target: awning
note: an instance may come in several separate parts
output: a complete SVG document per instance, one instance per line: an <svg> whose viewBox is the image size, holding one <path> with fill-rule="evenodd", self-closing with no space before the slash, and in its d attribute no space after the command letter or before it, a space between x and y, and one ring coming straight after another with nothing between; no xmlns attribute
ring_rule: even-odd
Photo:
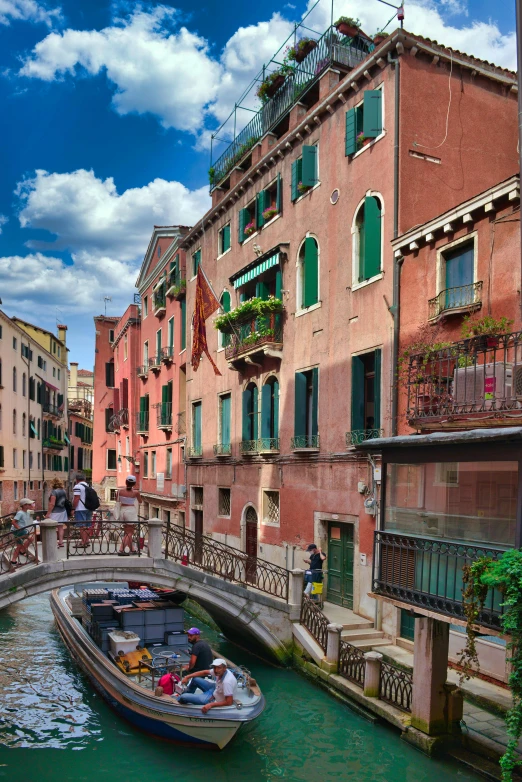
<svg viewBox="0 0 522 782"><path fill-rule="evenodd" d="M233 275L230 279L236 289L256 278L269 269L279 264L280 258L280 252L278 251L269 257L260 261L257 261L244 268L238 275Z"/></svg>
<svg viewBox="0 0 522 782"><path fill-rule="evenodd" d="M522 443L522 427L496 427L489 429L479 429L464 431L437 432L419 435L415 434L391 437L369 439L355 446L357 451L372 451L377 452L387 450L391 448L426 447L456 445L472 445L476 443L515 442Z"/></svg>
<svg viewBox="0 0 522 782"><path fill-rule="evenodd" d="M31 420L30 425L30 427L31 431L35 437L37 436L37 432L33 422Z"/></svg>
<svg viewBox="0 0 522 782"><path fill-rule="evenodd" d="M44 381L46 386L51 389L56 391L60 391L60 389L47 381Z"/></svg>
<svg viewBox="0 0 522 782"><path fill-rule="evenodd" d="M70 441L67 434L65 432L64 437L64 439L67 444L70 445Z"/></svg>

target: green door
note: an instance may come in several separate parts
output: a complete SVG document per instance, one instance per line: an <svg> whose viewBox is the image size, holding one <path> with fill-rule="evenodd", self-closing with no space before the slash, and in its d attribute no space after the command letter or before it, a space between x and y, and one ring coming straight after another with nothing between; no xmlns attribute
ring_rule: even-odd
<svg viewBox="0 0 522 782"><path fill-rule="evenodd" d="M329 525L328 557L327 564L328 578L327 601L349 608L353 608L353 573L354 555L353 524L340 524L332 521Z"/></svg>

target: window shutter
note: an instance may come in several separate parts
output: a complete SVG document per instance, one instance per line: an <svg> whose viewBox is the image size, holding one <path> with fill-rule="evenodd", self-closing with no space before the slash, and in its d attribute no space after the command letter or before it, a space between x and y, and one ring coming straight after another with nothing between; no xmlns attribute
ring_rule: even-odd
<svg viewBox="0 0 522 782"><path fill-rule="evenodd" d="M173 381L168 381L167 386L167 403L172 406L173 394Z"/></svg>
<svg viewBox="0 0 522 782"><path fill-rule="evenodd" d="M168 386L163 384L162 388L161 403L161 413L160 418L161 424L165 424L167 419L168 392Z"/></svg>
<svg viewBox="0 0 522 782"><path fill-rule="evenodd" d="M382 90L365 90L363 100L363 133L366 138L374 138L378 136L382 133Z"/></svg>
<svg viewBox="0 0 522 782"><path fill-rule="evenodd" d="M276 193L276 208L279 214L281 212L282 204L282 182L281 175L279 172L277 176Z"/></svg>
<svg viewBox="0 0 522 782"><path fill-rule="evenodd" d="M318 302L318 249L316 241L311 237L306 237L305 242L303 280L304 284L303 291L303 307L310 307Z"/></svg>
<svg viewBox="0 0 522 782"><path fill-rule="evenodd" d="M0 467L4 468L4 446L0 446Z"/></svg>
<svg viewBox="0 0 522 782"><path fill-rule="evenodd" d="M352 359L352 374L351 405L351 427L352 431L365 430L364 401L364 364L361 356L354 356Z"/></svg>
<svg viewBox="0 0 522 782"><path fill-rule="evenodd" d="M225 252L229 249L231 245L230 228L230 224L227 224L223 229L223 250L221 251Z"/></svg>
<svg viewBox="0 0 522 782"><path fill-rule="evenodd" d="M253 402L253 423L252 427L253 431L253 438L251 439L257 440L259 436L258 430L259 412L259 398L258 389L256 385L252 390Z"/></svg>
<svg viewBox="0 0 522 782"><path fill-rule="evenodd" d="M230 445L230 420L231 400L231 396L221 397L221 444L225 446Z"/></svg>
<svg viewBox="0 0 522 782"><path fill-rule="evenodd" d="M265 221L262 214L265 208L265 191L262 191L256 195L256 214L257 218L256 223L256 227L260 228L264 225Z"/></svg>
<svg viewBox="0 0 522 782"><path fill-rule="evenodd" d="M114 413L118 413L120 409L120 398L119 389L114 388Z"/></svg>
<svg viewBox="0 0 522 782"><path fill-rule="evenodd" d="M241 243L245 240L246 237L244 231L245 227L249 221L249 210L245 209L240 209L238 216L238 242Z"/></svg>
<svg viewBox="0 0 522 782"><path fill-rule="evenodd" d="M251 389L245 389L242 394L242 440L247 441L253 439L251 436L251 421L249 416L251 405L251 396L252 394Z"/></svg>
<svg viewBox="0 0 522 782"><path fill-rule="evenodd" d="M274 412L273 417L273 434L274 438L279 438L279 384L277 380L273 384L273 408Z"/></svg>
<svg viewBox="0 0 522 782"><path fill-rule="evenodd" d="M294 436L297 437L306 435L306 397L307 381L306 374L299 372L295 373L295 399L294 422Z"/></svg>
<svg viewBox="0 0 522 782"><path fill-rule="evenodd" d="M193 430L194 439L193 446L197 448L201 448L201 404L198 404L193 407L194 422L193 420L194 427Z"/></svg>
<svg viewBox="0 0 522 782"><path fill-rule="evenodd" d="M267 300L269 296L269 289L267 283L259 280L256 284L256 296L264 300Z"/></svg>
<svg viewBox="0 0 522 782"><path fill-rule="evenodd" d="M276 271L275 288L275 298L281 299L282 297L282 274L281 270Z"/></svg>
<svg viewBox="0 0 522 782"><path fill-rule="evenodd" d="M181 350L184 350L186 347L186 299L184 298L180 301L181 307Z"/></svg>
<svg viewBox="0 0 522 782"><path fill-rule="evenodd" d="M261 438L271 438L272 411L272 387L268 382L262 386L261 405Z"/></svg>
<svg viewBox="0 0 522 782"><path fill-rule="evenodd" d="M122 407L128 409L128 379L124 378L122 381L121 395L122 397Z"/></svg>
<svg viewBox="0 0 522 782"><path fill-rule="evenodd" d="M105 364L106 372L106 387L114 387L114 362L109 362Z"/></svg>
<svg viewBox="0 0 522 782"><path fill-rule="evenodd" d="M302 176L301 181L304 186L314 186L317 182L317 164L318 146L308 146L304 145L302 148Z"/></svg>
<svg viewBox="0 0 522 782"><path fill-rule="evenodd" d="M298 185L299 181L300 158L292 163L291 170L291 199L293 203L299 196Z"/></svg>
<svg viewBox="0 0 522 782"><path fill-rule="evenodd" d="M224 291L221 297L221 307L224 313L226 313L230 312L231 305L231 301L230 294L228 291Z"/></svg>
<svg viewBox="0 0 522 782"><path fill-rule="evenodd" d="M381 349L375 349L375 368L374 391L374 428L379 429L381 425L381 353L382 353Z"/></svg>
<svg viewBox="0 0 522 782"><path fill-rule="evenodd" d="M357 136L356 109L352 108L346 112L345 127L345 156L354 155L357 150L356 138Z"/></svg>
<svg viewBox="0 0 522 782"><path fill-rule="evenodd" d="M381 211L376 198L371 196L365 198L363 231L364 235L363 258L363 279L368 279L380 273L381 269Z"/></svg>
<svg viewBox="0 0 522 782"><path fill-rule="evenodd" d="M310 434L315 437L318 433L318 390L319 370L318 366L312 369L312 419L311 424L312 430Z"/></svg>

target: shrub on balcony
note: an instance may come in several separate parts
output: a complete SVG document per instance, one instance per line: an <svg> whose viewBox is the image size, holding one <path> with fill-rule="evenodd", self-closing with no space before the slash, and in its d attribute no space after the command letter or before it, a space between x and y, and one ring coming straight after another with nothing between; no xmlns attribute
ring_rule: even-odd
<svg viewBox="0 0 522 782"><path fill-rule="evenodd" d="M463 320L461 330L462 337L465 339L477 336L495 336L508 333L514 322L513 320L506 317L502 317L497 320L489 315L481 318L466 316Z"/></svg>
<svg viewBox="0 0 522 782"><path fill-rule="evenodd" d="M334 27L342 34L346 36L353 37L358 34L360 27L360 20L350 17L342 16L334 23Z"/></svg>
<svg viewBox="0 0 522 782"><path fill-rule="evenodd" d="M283 304L281 300L274 297L270 297L266 300L254 296L253 298L243 303L233 310L217 317L214 322L215 328L224 333L230 333L235 325L257 317L270 315L273 311L275 313L283 311Z"/></svg>
<svg viewBox="0 0 522 782"><path fill-rule="evenodd" d="M285 61L282 66L277 70L271 73L262 81L257 90L257 95L263 103L266 103L269 99L273 97L278 90L284 83L287 77L288 76L294 73L294 68Z"/></svg>

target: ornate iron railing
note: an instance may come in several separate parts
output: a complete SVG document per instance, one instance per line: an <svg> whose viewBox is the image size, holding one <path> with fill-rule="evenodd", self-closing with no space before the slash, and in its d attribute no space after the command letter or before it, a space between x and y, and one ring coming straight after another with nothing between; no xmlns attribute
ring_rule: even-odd
<svg viewBox="0 0 522 782"><path fill-rule="evenodd" d="M153 294L153 310L155 314L166 308L166 303L165 284L162 284Z"/></svg>
<svg viewBox="0 0 522 782"><path fill-rule="evenodd" d="M319 449L320 443L319 435L304 435L300 436L296 436L291 438L291 450Z"/></svg>
<svg viewBox="0 0 522 782"><path fill-rule="evenodd" d="M242 440L239 445L240 445L240 453L244 455L255 455L258 451L257 446L258 440Z"/></svg>
<svg viewBox="0 0 522 782"><path fill-rule="evenodd" d="M44 438L42 442L43 447L52 449L61 450L66 447L65 441L54 438Z"/></svg>
<svg viewBox="0 0 522 782"><path fill-rule="evenodd" d="M186 434L186 416L185 412L177 413L177 421L175 426L175 430L177 434Z"/></svg>
<svg viewBox="0 0 522 782"><path fill-rule="evenodd" d="M65 541L67 559L78 557L110 555L127 555L140 556L145 543L148 527L147 523L142 521L132 522L122 522L106 519L102 513L94 512L91 523L87 526L81 526L73 521L67 523Z"/></svg>
<svg viewBox="0 0 522 782"><path fill-rule="evenodd" d="M154 356L149 358L149 368L155 370L155 369L159 369L161 366L161 362L162 358L160 353L160 355Z"/></svg>
<svg viewBox="0 0 522 782"><path fill-rule="evenodd" d="M506 334L481 335L459 341L440 349L413 354L409 357L407 369L407 416L411 425L423 429L441 429L446 425L455 427L455 421L462 428L471 428L519 423L522 417L522 331Z"/></svg>
<svg viewBox="0 0 522 782"><path fill-rule="evenodd" d="M433 319L437 317L442 313L457 309L475 310L481 307L481 297L483 285L483 281L478 281L467 285L450 288L443 290L434 298L428 300L429 310L429 319Z"/></svg>
<svg viewBox="0 0 522 782"><path fill-rule="evenodd" d="M384 430L377 428L378 429L372 428L374 429L354 430L346 433L345 437L346 439L346 446L348 447L359 444L367 440L382 437L384 436Z"/></svg>
<svg viewBox="0 0 522 782"><path fill-rule="evenodd" d="M276 453L279 452L280 446L280 441L279 437L262 437L257 440L257 447L258 453L268 453L272 452Z"/></svg>
<svg viewBox="0 0 522 782"><path fill-rule="evenodd" d="M202 457L203 450L201 445L196 446L186 446L186 458L198 458Z"/></svg>
<svg viewBox="0 0 522 782"><path fill-rule="evenodd" d="M172 429L172 403L161 403L157 408L157 427L159 428Z"/></svg>
<svg viewBox="0 0 522 782"><path fill-rule="evenodd" d="M218 443L213 446L214 456L231 456L231 443L222 444L224 443Z"/></svg>
<svg viewBox="0 0 522 782"><path fill-rule="evenodd" d="M212 176L211 187L216 186L234 166L238 165L248 154L256 142L278 123L282 117L318 80L322 73L333 63L343 66L348 69L354 67L365 58L373 46L370 42L358 36L353 39L341 36L334 27L330 27L317 41L317 45L300 64L296 65L274 96L258 110L252 119L240 132L229 146L212 165ZM266 74L260 73L261 80Z"/></svg>
<svg viewBox="0 0 522 782"><path fill-rule="evenodd" d="M394 532L374 531L374 558L373 591L377 594L395 599L410 605L422 607L449 616L465 620L462 599L464 566L469 565L481 557L490 557L497 561L504 552L496 548L446 540L428 539ZM483 608L478 617L477 624L496 629L501 629L502 597L497 590L489 590Z"/></svg>
<svg viewBox="0 0 522 782"><path fill-rule="evenodd" d="M136 428L136 433L148 433L149 429L149 411L141 411L135 414Z"/></svg>
<svg viewBox="0 0 522 782"><path fill-rule="evenodd" d="M37 523L36 522L19 531L9 529L0 534L0 574L12 572L27 565L38 563L38 549L36 536L37 530ZM0 519L5 525L11 527L15 515L14 513Z"/></svg>
<svg viewBox="0 0 522 782"><path fill-rule="evenodd" d="M63 416L63 412L64 410L63 406L59 407L55 405L50 403L44 402L42 406L43 412L54 416L59 418Z"/></svg>
<svg viewBox="0 0 522 782"><path fill-rule="evenodd" d="M226 360L232 360L252 351L260 349L264 346L281 346L283 341L282 312L273 312L269 314L256 317L235 326L232 334L225 334L225 356Z"/></svg>
<svg viewBox="0 0 522 782"><path fill-rule="evenodd" d="M146 377L148 374L149 369L149 365L147 364L142 366L138 366L136 370L136 374L140 377Z"/></svg>
<svg viewBox="0 0 522 782"><path fill-rule="evenodd" d="M364 688L365 674L365 665L364 652L341 638L340 644L339 665L338 671L340 675L360 686Z"/></svg>
<svg viewBox="0 0 522 782"><path fill-rule="evenodd" d="M307 595L303 593L300 616L300 623L304 626L317 642L323 651L326 652L329 620L322 612L315 602Z"/></svg>
<svg viewBox="0 0 522 782"><path fill-rule="evenodd" d="M172 363L174 358L174 346L166 346L161 349L161 360L165 363Z"/></svg>
<svg viewBox="0 0 522 782"><path fill-rule="evenodd" d="M232 582L254 587L263 592L288 601L289 573L285 568L255 557L251 557L239 550L210 538L196 533L183 527L167 523L163 529L163 541L165 552L165 557Z"/></svg>
<svg viewBox="0 0 522 782"><path fill-rule="evenodd" d="M405 670L389 662L382 660L380 670L379 697L382 700L406 712L411 712L413 681L413 673Z"/></svg>

